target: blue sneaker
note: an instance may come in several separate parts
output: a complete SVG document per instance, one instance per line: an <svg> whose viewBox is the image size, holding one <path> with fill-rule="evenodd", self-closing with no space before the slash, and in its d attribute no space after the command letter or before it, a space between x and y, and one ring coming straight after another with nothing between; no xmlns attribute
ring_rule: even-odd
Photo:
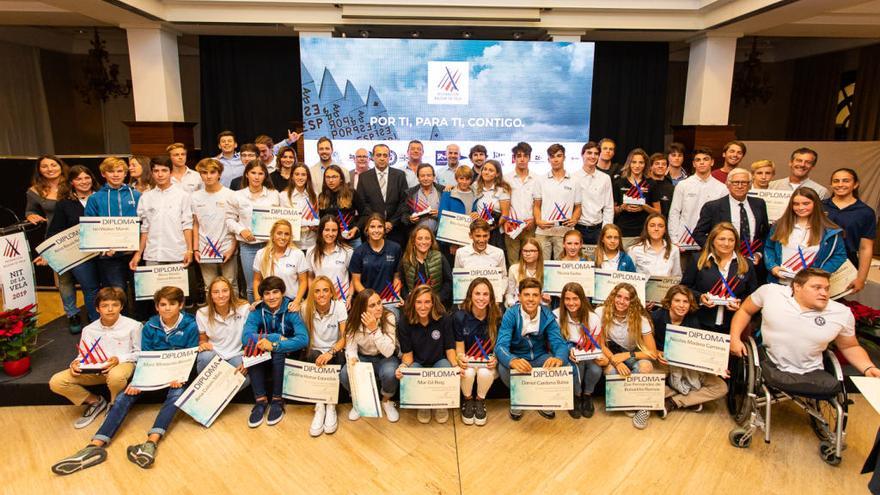
<svg viewBox="0 0 880 495"><path fill-rule="evenodd" d="M283 399L275 399L270 402L267 423L270 427L278 423L283 419L284 413L284 403Z"/></svg>
<svg viewBox="0 0 880 495"><path fill-rule="evenodd" d="M267 402L263 402L257 401L254 406L249 417L248 424L249 428L256 428L262 424L267 406Z"/></svg>

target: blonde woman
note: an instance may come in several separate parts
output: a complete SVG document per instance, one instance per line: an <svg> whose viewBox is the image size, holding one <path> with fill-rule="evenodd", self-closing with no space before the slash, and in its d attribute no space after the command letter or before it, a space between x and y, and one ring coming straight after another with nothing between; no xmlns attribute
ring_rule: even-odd
<svg viewBox="0 0 880 495"><path fill-rule="evenodd" d="M308 288L308 267L304 253L291 244L292 227L289 221L281 219L275 222L270 231L270 237L265 246L256 253L253 264L253 286L258 287L263 279L273 275L282 279L285 283L286 290L284 295L292 299L288 311L298 312ZM256 296L252 307L256 307L260 300L259 296Z"/></svg>
<svg viewBox="0 0 880 495"><path fill-rule="evenodd" d="M304 352L304 360L315 364L319 367L329 364L344 365L343 352L345 345L345 333L347 313L345 304L335 298L335 286L327 276L316 276L312 282L301 314L309 335L309 345ZM317 403L309 432L312 437L319 437L322 433L333 434L338 428L336 405L328 403Z"/></svg>
<svg viewBox="0 0 880 495"><path fill-rule="evenodd" d="M199 352L196 363L196 367L198 374L207 366L214 357L218 356L236 368L239 373L246 375L247 371L242 362L242 352L241 339L245 322L250 309L246 301L239 299L231 281L222 276L217 276L212 280L207 289L207 300L205 305L196 312L196 322L199 332ZM250 384L248 378L241 387L245 388Z"/></svg>

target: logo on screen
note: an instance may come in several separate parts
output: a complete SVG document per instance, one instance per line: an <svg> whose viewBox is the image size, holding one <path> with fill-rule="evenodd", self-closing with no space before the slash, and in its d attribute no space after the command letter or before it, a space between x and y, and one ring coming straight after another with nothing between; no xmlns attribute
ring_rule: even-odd
<svg viewBox="0 0 880 495"><path fill-rule="evenodd" d="M435 150L435 163L436 167L441 167L448 166L447 154L445 150Z"/></svg>
<svg viewBox="0 0 880 495"><path fill-rule="evenodd" d="M428 66L427 103L443 105L467 105L469 101L469 62L428 61Z"/></svg>

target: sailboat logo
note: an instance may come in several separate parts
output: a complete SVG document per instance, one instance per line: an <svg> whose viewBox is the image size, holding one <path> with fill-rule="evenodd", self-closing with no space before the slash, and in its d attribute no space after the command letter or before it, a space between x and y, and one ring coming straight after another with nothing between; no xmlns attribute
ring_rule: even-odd
<svg viewBox="0 0 880 495"><path fill-rule="evenodd" d="M435 61L428 61L427 103L445 105L467 105L469 98L469 62Z"/></svg>

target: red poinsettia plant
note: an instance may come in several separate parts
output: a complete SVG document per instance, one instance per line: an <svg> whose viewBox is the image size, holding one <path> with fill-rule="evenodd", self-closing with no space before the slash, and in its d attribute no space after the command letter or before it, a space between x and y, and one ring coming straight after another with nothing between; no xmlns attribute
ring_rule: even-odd
<svg viewBox="0 0 880 495"><path fill-rule="evenodd" d="M869 327L880 326L880 310L861 304L855 301L839 301L849 307L856 321L857 326L862 327Z"/></svg>
<svg viewBox="0 0 880 495"><path fill-rule="evenodd" d="M23 308L0 312L0 355L3 361L15 361L28 354L28 346L33 344L36 338L37 332L35 305L31 304Z"/></svg>

